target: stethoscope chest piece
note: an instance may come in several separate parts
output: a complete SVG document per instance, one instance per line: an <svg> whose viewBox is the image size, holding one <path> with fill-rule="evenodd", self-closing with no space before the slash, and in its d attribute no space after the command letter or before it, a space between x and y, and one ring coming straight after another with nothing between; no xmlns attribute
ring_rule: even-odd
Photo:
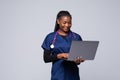
<svg viewBox="0 0 120 80"><path fill-rule="evenodd" d="M50 48L53 49L54 47L53 43L52 45L51 43Z"/></svg>

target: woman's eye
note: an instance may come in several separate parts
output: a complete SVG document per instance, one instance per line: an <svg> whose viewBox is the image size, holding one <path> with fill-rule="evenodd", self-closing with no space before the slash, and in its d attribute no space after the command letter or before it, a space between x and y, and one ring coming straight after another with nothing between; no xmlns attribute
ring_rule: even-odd
<svg viewBox="0 0 120 80"><path fill-rule="evenodd" d="M63 24L67 24L71 25L71 22L63 22Z"/></svg>
<svg viewBox="0 0 120 80"><path fill-rule="evenodd" d="M66 24L66 22L63 22L63 24Z"/></svg>

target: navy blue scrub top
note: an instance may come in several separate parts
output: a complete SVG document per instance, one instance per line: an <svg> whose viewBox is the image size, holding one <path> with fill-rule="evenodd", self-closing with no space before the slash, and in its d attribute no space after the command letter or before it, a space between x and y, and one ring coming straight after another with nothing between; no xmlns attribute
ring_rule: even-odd
<svg viewBox="0 0 120 80"><path fill-rule="evenodd" d="M50 46L52 43L55 36L56 32L53 32L48 34L43 42L42 47L44 49L50 50L53 55L57 55L59 53L69 53L71 42L73 40L82 40L82 39L79 34L70 31L69 35L67 35L64 39L61 35L57 34L56 37L56 39L54 44L54 48L52 49L51 50ZM51 78L51 80L80 80L79 75L79 70L77 64L76 64L73 62L68 61L60 59L60 60L55 61L57 62L52 62Z"/></svg>

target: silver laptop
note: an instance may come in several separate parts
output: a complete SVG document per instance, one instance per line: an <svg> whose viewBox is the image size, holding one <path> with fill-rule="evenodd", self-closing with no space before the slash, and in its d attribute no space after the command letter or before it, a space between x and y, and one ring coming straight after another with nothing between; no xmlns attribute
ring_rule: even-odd
<svg viewBox="0 0 120 80"><path fill-rule="evenodd" d="M69 57L70 58L66 59L71 61L78 57L81 57L85 60L94 60L96 52L98 47L99 41L72 41L71 46L69 53Z"/></svg>

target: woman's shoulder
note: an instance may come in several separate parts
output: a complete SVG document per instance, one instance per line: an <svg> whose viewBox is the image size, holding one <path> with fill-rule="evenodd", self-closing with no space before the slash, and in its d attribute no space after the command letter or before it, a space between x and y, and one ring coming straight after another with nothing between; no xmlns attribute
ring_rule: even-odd
<svg viewBox="0 0 120 80"><path fill-rule="evenodd" d="M44 41L49 41L53 40L55 32L49 32L51 33L47 33L44 39Z"/></svg>
<svg viewBox="0 0 120 80"><path fill-rule="evenodd" d="M46 37L46 38L50 38L54 37L55 33L56 32L51 32L47 34Z"/></svg>
<svg viewBox="0 0 120 80"><path fill-rule="evenodd" d="M75 32L72 32L75 37L79 40L83 40L82 39L81 35Z"/></svg>
<svg viewBox="0 0 120 80"><path fill-rule="evenodd" d="M80 36L81 35L77 33L72 31L72 33L76 35L76 36Z"/></svg>
<svg viewBox="0 0 120 80"><path fill-rule="evenodd" d="M48 36L52 36L56 33L55 32L51 32L46 35Z"/></svg>

